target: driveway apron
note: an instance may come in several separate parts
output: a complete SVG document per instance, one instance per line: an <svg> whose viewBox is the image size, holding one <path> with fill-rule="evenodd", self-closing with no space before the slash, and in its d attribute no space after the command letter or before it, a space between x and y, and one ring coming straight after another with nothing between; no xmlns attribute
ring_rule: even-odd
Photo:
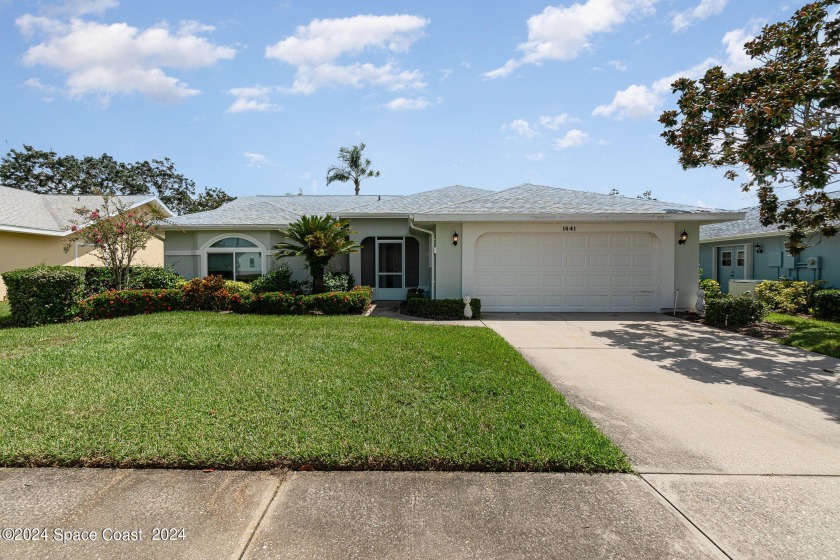
<svg viewBox="0 0 840 560"><path fill-rule="evenodd" d="M483 321L511 343L560 391L590 418L626 452L642 478L716 545L732 558L840 558L840 360L657 314L542 314L486 314Z"/></svg>

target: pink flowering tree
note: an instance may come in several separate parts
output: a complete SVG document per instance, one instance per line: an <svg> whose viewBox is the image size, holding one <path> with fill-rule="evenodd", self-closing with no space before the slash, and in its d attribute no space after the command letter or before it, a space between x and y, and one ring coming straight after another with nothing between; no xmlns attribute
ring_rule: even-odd
<svg viewBox="0 0 840 560"><path fill-rule="evenodd" d="M151 205L142 208L132 208L113 194L103 194L100 208L93 210L83 207L74 210L81 218L72 222L71 233L67 238L65 253L77 242L95 247L95 254L112 272L116 288L120 290L129 285L129 277L132 264L138 253L144 249L152 237L159 237L158 230L160 223L165 221L165 214L157 208Z"/></svg>

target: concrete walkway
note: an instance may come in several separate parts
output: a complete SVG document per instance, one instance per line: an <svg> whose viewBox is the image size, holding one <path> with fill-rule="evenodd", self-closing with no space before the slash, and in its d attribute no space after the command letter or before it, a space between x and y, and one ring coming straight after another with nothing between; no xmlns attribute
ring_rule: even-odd
<svg viewBox="0 0 840 560"><path fill-rule="evenodd" d="M501 334L626 452L643 479L711 542L732 558L840 558L840 360L660 315L516 314L487 314L483 322Z"/></svg>
<svg viewBox="0 0 840 560"><path fill-rule="evenodd" d="M450 559L567 558L840 558L840 431L838 361L655 315L550 315L487 315L483 322L504 336L626 451L642 475L333 472L274 472L77 469L0 469L0 558L248 558L437 558Z"/></svg>

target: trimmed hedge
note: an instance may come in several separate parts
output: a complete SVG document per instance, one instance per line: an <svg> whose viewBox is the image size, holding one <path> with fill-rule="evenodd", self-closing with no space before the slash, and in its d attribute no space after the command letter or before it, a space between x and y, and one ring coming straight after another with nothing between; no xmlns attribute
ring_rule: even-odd
<svg viewBox="0 0 840 560"><path fill-rule="evenodd" d="M368 287L355 287L349 292L334 292L312 295L298 295L282 292L273 292L258 294L238 294L238 300L232 303L231 307L235 312L277 315L320 313L326 315L351 314L362 314L369 308L372 296L372 290Z"/></svg>
<svg viewBox="0 0 840 560"><path fill-rule="evenodd" d="M705 322L712 325L737 327L751 324L763 320L767 312L765 305L761 302L747 295L739 295L734 297L727 295L707 301L706 306Z"/></svg>
<svg viewBox="0 0 840 560"><path fill-rule="evenodd" d="M183 291L179 289L151 289L149 290L131 290L115 291L94 295L80 302L78 316L81 320L92 320L179 310L183 309L184 297Z"/></svg>
<svg viewBox="0 0 840 560"><path fill-rule="evenodd" d="M189 281L180 288L183 293L183 308L187 310L198 310L221 311L230 310L231 306L231 293L226 287L226 281L222 276L216 275L211 275L204 278L195 278Z"/></svg>
<svg viewBox="0 0 840 560"><path fill-rule="evenodd" d="M255 294L261 293L278 292L291 292L295 293L301 291L302 283L292 279L292 272L288 264L284 263L266 274L255 279L250 285L251 292Z"/></svg>
<svg viewBox="0 0 840 560"><path fill-rule="evenodd" d="M48 323L56 323L70 320L76 315L78 308L77 302L83 297L84 277L84 269L72 267L54 266L39 266L31 268L20 269L3 273L2 278L6 285L11 314L15 323L22 326L31 326Z"/></svg>
<svg viewBox="0 0 840 560"><path fill-rule="evenodd" d="M406 310L407 314L418 317L440 320L451 320L464 319L464 311L465 305L463 301L459 299L425 299L416 297L407 300L406 305ZM481 312L481 304L480 299L472 299L470 304L474 319L480 318Z"/></svg>
<svg viewBox="0 0 840 560"><path fill-rule="evenodd" d="M821 318L836 320L840 320L840 290L834 289L824 290L816 292L813 296L814 315Z"/></svg>
<svg viewBox="0 0 840 560"><path fill-rule="evenodd" d="M170 267L153 267L137 266L130 269L128 286L124 289L163 289L176 288L178 283L184 279ZM116 286L112 270L106 267L84 267L85 276L84 285L85 296L90 296L115 290Z"/></svg>

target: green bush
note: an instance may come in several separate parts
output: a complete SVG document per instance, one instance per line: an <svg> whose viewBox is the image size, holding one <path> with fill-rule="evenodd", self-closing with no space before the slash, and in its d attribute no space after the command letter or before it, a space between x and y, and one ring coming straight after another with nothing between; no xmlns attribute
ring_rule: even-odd
<svg viewBox="0 0 840 560"><path fill-rule="evenodd" d="M814 315L821 318L836 320L840 320L840 290L834 289L828 290L821 290L815 293L813 297L813 301Z"/></svg>
<svg viewBox="0 0 840 560"><path fill-rule="evenodd" d="M150 267L140 266L130 268L128 285L124 289L167 289L177 287L178 283L184 279L170 267ZM85 267L84 272L85 278L84 285L85 296L89 296L115 290L116 286L112 270L106 267Z"/></svg>
<svg viewBox="0 0 840 560"><path fill-rule="evenodd" d="M7 295L13 320L18 325L27 326L68 321L76 315L78 308L77 302L83 297L84 270L76 267L48 266L39 266L30 268L3 272L2 277L7 289Z"/></svg>
<svg viewBox="0 0 840 560"><path fill-rule="evenodd" d="M338 271L326 270L324 273L324 288L325 292L345 292L351 290L355 284L355 278L351 273Z"/></svg>
<svg viewBox="0 0 840 560"><path fill-rule="evenodd" d="M418 288L408 288L407 293L406 299L408 300L416 298L425 298L425 290L422 288L416 287Z"/></svg>
<svg viewBox="0 0 840 560"><path fill-rule="evenodd" d="M408 315L439 320L447 320L464 319L464 309L465 305L463 301L458 299L436 299L438 300L415 298L407 299L406 310ZM480 318L481 304L479 299L472 299L470 304L473 314L474 319Z"/></svg>
<svg viewBox="0 0 840 560"><path fill-rule="evenodd" d="M713 299L719 298L722 294L721 290L720 285L716 280L710 279L702 279L699 283L699 288L705 291L705 297L704 295L706 301Z"/></svg>
<svg viewBox="0 0 840 560"><path fill-rule="evenodd" d="M251 284L245 282L229 280L224 281L224 287L228 292L232 293L236 293L251 292Z"/></svg>
<svg viewBox="0 0 840 560"><path fill-rule="evenodd" d="M147 290L133 290L113 291L95 295L80 302L78 317L83 320L92 320L179 310L183 308L184 294L181 289L151 289Z"/></svg>
<svg viewBox="0 0 840 560"><path fill-rule="evenodd" d="M255 294L271 292L291 292L296 293L300 291L302 283L297 281L292 280L292 272L287 263L282 263L281 265L264 275L257 278L250 284L251 292Z"/></svg>
<svg viewBox="0 0 840 560"><path fill-rule="evenodd" d="M362 314L369 308L372 295L372 290L368 287L357 287L352 290L344 292L333 292L311 295L297 295L286 292L273 292L258 294L236 294L240 298L231 303L231 309L237 312L276 315L291 315L311 313L321 313L326 315L349 314Z"/></svg>
<svg viewBox="0 0 840 560"><path fill-rule="evenodd" d="M785 279L774 281L765 281L758 284L755 289L756 298L769 308L784 313L807 313L813 302L813 295L825 286L825 281L810 282Z"/></svg>
<svg viewBox="0 0 840 560"><path fill-rule="evenodd" d="M763 320L767 312L765 305L761 302L747 295L739 295L734 297L726 295L708 301L706 307L705 322L712 325L737 327L751 324Z"/></svg>
<svg viewBox="0 0 840 560"><path fill-rule="evenodd" d="M204 278L196 278L189 281L180 288L183 293L183 308L189 310L203 310L218 311L229 310L231 306L231 295L225 286L225 280L222 276L216 275L211 275Z"/></svg>

